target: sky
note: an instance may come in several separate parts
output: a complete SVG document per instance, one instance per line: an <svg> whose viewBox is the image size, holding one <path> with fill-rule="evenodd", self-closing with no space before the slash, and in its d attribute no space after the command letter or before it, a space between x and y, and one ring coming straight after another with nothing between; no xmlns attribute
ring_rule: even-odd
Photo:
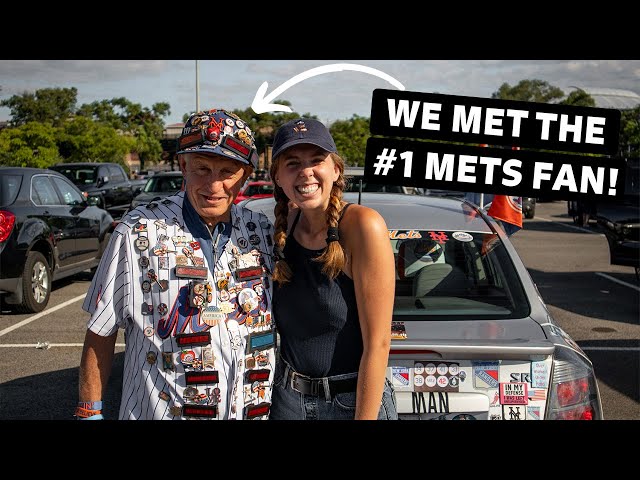
<svg viewBox="0 0 640 480"><path fill-rule="evenodd" d="M195 111L198 96L200 110L212 108L245 109L250 107L259 86L268 81L267 95L286 81L313 68L339 63L357 64L384 73L389 77L380 77L359 71L330 72L308 78L293 85L276 98L291 101L293 111L301 115L311 113L327 124L356 115L370 117L372 91L377 88L392 89L397 88L386 79L390 77L401 83L407 91L426 92L488 98L505 82L513 86L523 79L540 79L560 88L567 94L575 87L626 89L640 94L640 60L354 60L41 60L0 60L0 100L45 88L77 88L77 105L121 97L150 109L154 103L169 102L171 114L164 118L165 124L181 122L184 114ZM0 121L9 120L11 111L7 108L0 108Z"/></svg>

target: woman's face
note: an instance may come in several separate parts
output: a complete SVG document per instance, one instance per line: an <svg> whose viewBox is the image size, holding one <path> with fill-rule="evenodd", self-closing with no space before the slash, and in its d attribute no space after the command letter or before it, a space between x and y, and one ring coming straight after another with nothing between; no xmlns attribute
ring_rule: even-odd
<svg viewBox="0 0 640 480"><path fill-rule="evenodd" d="M302 209L326 209L328 204L334 182L339 178L340 170L333 160L330 154L323 149L309 144L302 144L291 147L279 155L277 171L274 179L277 185L281 187L288 198Z"/></svg>

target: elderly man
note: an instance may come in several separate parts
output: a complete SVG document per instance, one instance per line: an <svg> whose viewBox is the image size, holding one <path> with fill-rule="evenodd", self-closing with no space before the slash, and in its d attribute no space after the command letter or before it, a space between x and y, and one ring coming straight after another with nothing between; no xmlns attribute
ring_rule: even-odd
<svg viewBox="0 0 640 480"><path fill-rule="evenodd" d="M157 202L153 202L129 212L117 226L90 287L82 309L90 313L79 374L79 402L75 416L80 419L102 419L102 398L110 374L118 328L125 329L126 344L119 419L267 419L269 412L274 363L275 334L271 321L272 261L273 227L265 216L234 205L234 200L245 181L257 166L257 154L252 133L247 124L231 112L212 109L189 117L179 141L179 161L186 185L185 190Z"/></svg>

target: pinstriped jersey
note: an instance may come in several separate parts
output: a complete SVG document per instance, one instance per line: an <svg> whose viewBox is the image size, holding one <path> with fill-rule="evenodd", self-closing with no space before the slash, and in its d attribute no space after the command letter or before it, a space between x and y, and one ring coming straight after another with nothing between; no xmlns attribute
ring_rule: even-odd
<svg viewBox="0 0 640 480"><path fill-rule="evenodd" d="M119 419L267 419L275 361L275 334L271 318L272 262L273 227L265 215L231 205L231 235L221 254L210 255L216 266L210 265L202 251L206 247L195 240L184 221L182 211L184 191L163 200L139 207L126 215L116 227L89 289L82 308L91 314L86 327L97 335L109 336L124 328L126 345Z"/></svg>

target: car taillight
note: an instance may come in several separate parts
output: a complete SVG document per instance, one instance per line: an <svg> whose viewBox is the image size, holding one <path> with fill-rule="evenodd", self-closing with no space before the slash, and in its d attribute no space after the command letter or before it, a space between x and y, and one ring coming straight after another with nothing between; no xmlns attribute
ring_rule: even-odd
<svg viewBox="0 0 640 480"><path fill-rule="evenodd" d="M558 347L554 355L553 366L553 372L550 389L550 395L546 418L557 420L595 420L603 418L599 392L592 366L577 353L570 349Z"/></svg>
<svg viewBox="0 0 640 480"><path fill-rule="evenodd" d="M0 210L0 243L5 242L10 235L15 224L15 215L11 212Z"/></svg>

